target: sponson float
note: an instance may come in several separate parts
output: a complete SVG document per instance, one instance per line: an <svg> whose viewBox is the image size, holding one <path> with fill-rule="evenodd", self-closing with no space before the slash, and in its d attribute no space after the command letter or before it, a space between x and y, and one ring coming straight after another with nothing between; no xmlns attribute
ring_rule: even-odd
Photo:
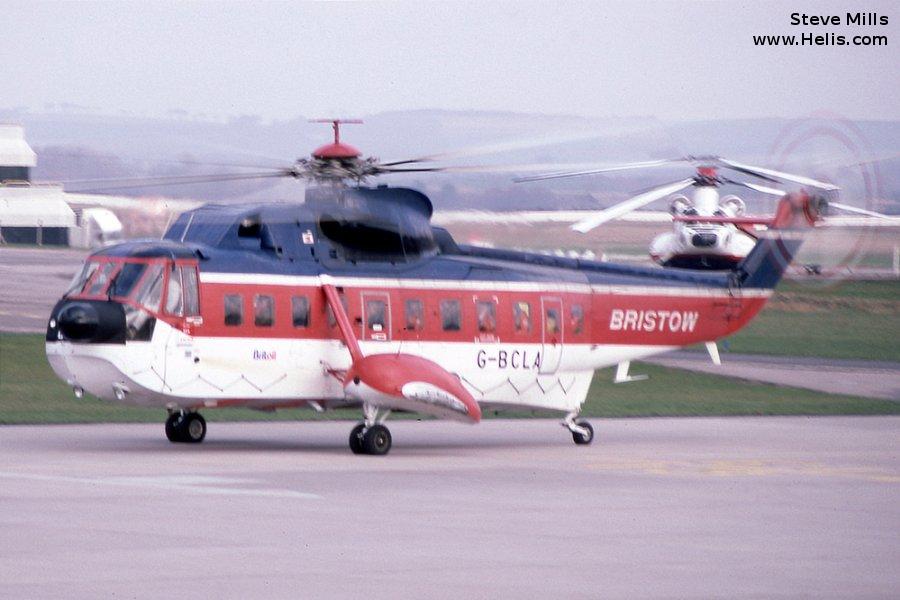
<svg viewBox="0 0 900 600"><path fill-rule="evenodd" d="M760 311L800 245L802 231L817 222L825 203L801 191L783 197L773 218L740 217L742 221L769 225L748 255L731 270L714 272L628 266L458 245L445 230L431 226L432 203L414 189L337 185L327 182L307 189L304 204L207 205L182 214L161 240L125 242L93 253L49 317L45 351L54 370L79 396L86 392L106 400L167 409L166 434L172 442L200 442L207 435L202 409L235 406L259 409L360 407L364 418L351 432L349 446L354 453L385 454L393 442L383 421L391 411L405 411L476 424L485 410L532 409L559 413L577 445L593 441L593 427L578 417L595 369L730 335ZM342 143L343 157L328 158L327 146L305 164L323 160L332 171L358 160Z"/></svg>

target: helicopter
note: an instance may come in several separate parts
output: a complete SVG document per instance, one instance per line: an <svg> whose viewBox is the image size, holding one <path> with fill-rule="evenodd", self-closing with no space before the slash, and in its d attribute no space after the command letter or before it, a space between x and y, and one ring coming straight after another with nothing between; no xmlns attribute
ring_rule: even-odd
<svg viewBox="0 0 900 600"><path fill-rule="evenodd" d="M340 140L340 120L333 120L334 140L289 167L257 173L258 177L291 177L309 182L302 204L206 204L181 213L160 239L127 241L94 251L49 315L45 352L53 371L81 398L86 392L107 401L166 409L165 434L172 443L202 443L208 430L200 410L238 406L268 411L295 406L321 411L344 407L360 408L363 417L349 434L349 449L356 454L385 455L392 449L392 436L384 421L394 410L476 424L487 411L528 410L559 414L576 445L592 443L594 427L580 415L595 370L694 344L713 342L744 327L763 307L802 242L803 233L819 222L828 204L823 195L805 190L783 195L773 215L709 217L716 222L767 227L744 258L725 272L633 266L458 244L447 230L431 225L433 206L425 194L410 188L365 184L369 178L395 172L449 170L426 163L429 157L382 163Z"/></svg>
<svg viewBox="0 0 900 600"><path fill-rule="evenodd" d="M796 183L813 188L829 196L829 208L885 219L891 217L834 201L839 186L807 177L745 164L718 156L689 156L684 157L622 164L576 171L564 171L516 178L517 183L575 177L629 170L664 167L687 163L696 170L692 177L660 185L575 222L570 228L575 232L586 233L611 220L624 217L669 195L669 212L673 226L672 230L658 235L650 242L649 255L653 261L665 267L708 270L727 270L735 268L755 246L759 235L755 225L740 222L747 209L744 200L733 194L720 196L718 189L725 185L737 186L781 198L787 192L771 184ZM723 168L765 180L769 185L733 179L719 173ZM677 193L692 187L694 191L692 197Z"/></svg>

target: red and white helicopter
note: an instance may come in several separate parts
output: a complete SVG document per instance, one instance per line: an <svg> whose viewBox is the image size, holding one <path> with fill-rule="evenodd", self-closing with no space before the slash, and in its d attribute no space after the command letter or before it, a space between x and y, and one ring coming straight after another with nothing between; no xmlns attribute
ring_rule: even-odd
<svg viewBox="0 0 900 600"><path fill-rule="evenodd" d="M669 167L679 164L690 164L696 171L692 177L660 185L613 206L585 217L572 225L574 231L586 233L607 222L622 217L669 196L673 230L657 235L651 242L649 253L654 261L665 267L718 270L734 269L756 245L758 232L754 225L741 222L746 209L744 201L732 193L721 197L718 189L724 185L738 186L780 198L786 194L785 190L751 182L737 180L721 175L719 170L729 170L756 177L770 184L794 183L832 195L840 189L835 185L808 177L745 164L717 156L688 156L683 158L648 161L574 171L557 172L519 178L515 181L524 182L574 177L649 168ZM831 201L829 207L888 220L886 215ZM691 198L678 193L690 187L695 188Z"/></svg>
<svg viewBox="0 0 900 600"><path fill-rule="evenodd" d="M259 177L295 177L314 182L299 204L205 205L183 213L160 240L129 241L95 251L49 316L45 349L52 368L80 396L87 392L106 400L167 409L166 434L172 442L201 442L208 428L198 410L239 405L259 409L361 407L364 419L349 434L353 453L386 454L393 444L384 420L391 411L407 411L469 423L479 423L484 410L533 409L559 412L577 444L589 444L595 435L589 422L578 418L595 370L692 344L717 340L743 327L761 310L801 243L803 232L819 221L827 203L819 196L802 191L783 196L773 217L715 216L717 223L768 225L744 259L724 272L639 267L456 244L447 231L431 225L432 206L426 195L411 189L361 185L366 178L393 172L444 170L433 166L416 166L425 159L388 162L366 157L339 139L339 122L334 122L335 140L289 168L258 173Z"/></svg>

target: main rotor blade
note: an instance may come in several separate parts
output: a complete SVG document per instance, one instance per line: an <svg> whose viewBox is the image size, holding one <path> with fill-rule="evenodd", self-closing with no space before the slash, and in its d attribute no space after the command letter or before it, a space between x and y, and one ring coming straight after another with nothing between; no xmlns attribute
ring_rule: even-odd
<svg viewBox="0 0 900 600"><path fill-rule="evenodd" d="M196 179L243 177L291 176L291 173L286 169L282 169L274 173L270 172L246 173L218 173L187 175L161 176L149 177L130 177L98 178L74 180L67 180L52 182L64 185L92 184L97 183L127 183L134 182L136 183L145 182L149 185L159 181L188 181Z"/></svg>
<svg viewBox="0 0 900 600"><path fill-rule="evenodd" d="M648 161L624 164L590 169L579 171L556 172L540 175L517 178L513 181L520 182L524 182L573 177L603 173L660 166L671 164L677 162L681 162L682 159L661 159L663 160Z"/></svg>
<svg viewBox="0 0 900 600"><path fill-rule="evenodd" d="M717 162L740 172L758 177L772 182L777 183L781 180L791 181L803 185L814 187L828 191L834 191L839 189L837 186L810 178L765 168L748 165L722 158L719 158Z"/></svg>
<svg viewBox="0 0 900 600"><path fill-rule="evenodd" d="M251 174L222 176L195 176L192 178L182 178L165 180L147 181L125 185L118 185L94 187L87 189L82 189L70 190L76 193L89 193L109 191L178 185L184 185L208 183L214 183L247 180L286 177L284 173Z"/></svg>
<svg viewBox="0 0 900 600"><path fill-rule="evenodd" d="M658 187L604 210L573 225L570 229L582 233L586 233L606 222L633 211L664 197L682 190L694 184L694 178L690 178Z"/></svg>
<svg viewBox="0 0 900 600"><path fill-rule="evenodd" d="M785 191L748 182L739 181L725 178L722 178L722 181L727 183L741 186L760 192L780 197L786 195Z"/></svg>
<svg viewBox="0 0 900 600"><path fill-rule="evenodd" d="M854 206L828 201L828 206L849 212L861 214L878 218L890 220L898 220L900 217L888 215L855 207Z"/></svg>
<svg viewBox="0 0 900 600"><path fill-rule="evenodd" d="M566 134L554 136L546 136L530 139L509 141L482 145L402 160L383 162L382 166L392 166L413 163L463 159L536 148L594 140L623 133L618 131L587 131L575 134ZM647 131L642 127L630 127L627 131Z"/></svg>

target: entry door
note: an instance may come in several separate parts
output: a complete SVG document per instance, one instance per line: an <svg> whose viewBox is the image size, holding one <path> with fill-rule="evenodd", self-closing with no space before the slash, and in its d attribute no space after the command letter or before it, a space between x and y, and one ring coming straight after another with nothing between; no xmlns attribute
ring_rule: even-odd
<svg viewBox="0 0 900 600"><path fill-rule="evenodd" d="M541 297L542 327L542 353L539 373L556 373L560 363L564 344L564 330L563 307L562 299L557 297Z"/></svg>
<svg viewBox="0 0 900 600"><path fill-rule="evenodd" d="M391 340L391 310L389 294L384 292L364 292L360 295L363 315L360 341L378 341L385 342Z"/></svg>

